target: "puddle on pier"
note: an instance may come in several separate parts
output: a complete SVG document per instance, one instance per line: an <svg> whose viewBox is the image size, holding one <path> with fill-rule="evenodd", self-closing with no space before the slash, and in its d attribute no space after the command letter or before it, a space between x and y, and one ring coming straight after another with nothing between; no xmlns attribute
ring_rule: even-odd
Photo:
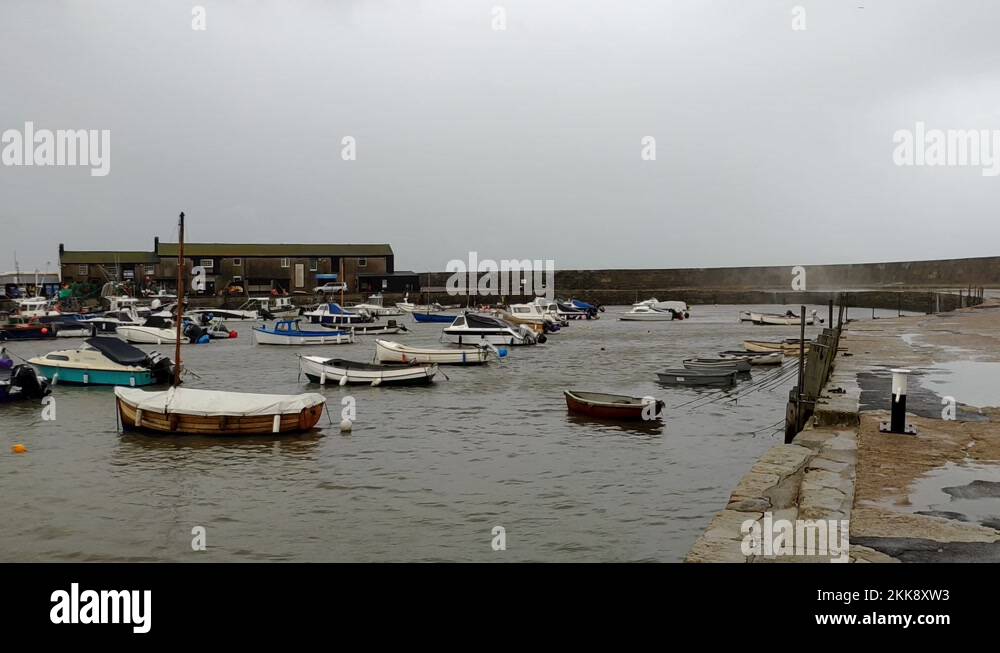
<svg viewBox="0 0 1000 653"><path fill-rule="evenodd" d="M917 514L948 518L964 522L976 523L1000 530L1000 465L989 465L978 463L958 464L950 462L944 466L935 469L914 482L908 498L910 502L908 509Z"/></svg>
<svg viewBox="0 0 1000 653"><path fill-rule="evenodd" d="M948 362L936 362L920 377L920 382L925 388L942 396L949 396L966 405L978 407L1000 407L1000 362L988 362L960 360Z"/></svg>

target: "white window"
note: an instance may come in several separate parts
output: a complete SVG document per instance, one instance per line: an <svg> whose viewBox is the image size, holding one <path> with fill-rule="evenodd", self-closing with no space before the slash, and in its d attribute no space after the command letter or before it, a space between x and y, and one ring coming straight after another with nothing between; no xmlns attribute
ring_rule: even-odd
<svg viewBox="0 0 1000 653"><path fill-rule="evenodd" d="M151 276L155 275L155 265L146 265L145 268L145 275L147 276Z"/></svg>
<svg viewBox="0 0 1000 653"><path fill-rule="evenodd" d="M80 264L82 265L78 265L78 275L81 276L87 276L89 272L89 270L88 265L84 264Z"/></svg>
<svg viewBox="0 0 1000 653"><path fill-rule="evenodd" d="M109 265L111 266L107 266L106 271L109 277L117 278L118 274L118 266L114 265Z"/></svg>
<svg viewBox="0 0 1000 653"><path fill-rule="evenodd" d="M234 258L233 261L233 266L241 266L242 264L242 259L240 258Z"/></svg>
<svg viewBox="0 0 1000 653"><path fill-rule="evenodd" d="M309 270L313 272L317 271L318 269L318 259L312 258L314 259L310 259L309 264Z"/></svg>
<svg viewBox="0 0 1000 653"><path fill-rule="evenodd" d="M133 280L135 276L134 273L134 269L124 269L123 272L123 278L126 279Z"/></svg>
<svg viewBox="0 0 1000 653"><path fill-rule="evenodd" d="M207 270L210 270L214 269L214 259L209 258L199 259L199 265L203 267Z"/></svg>
<svg viewBox="0 0 1000 653"><path fill-rule="evenodd" d="M289 268L290 266L290 259L288 258L282 258L280 263L282 268Z"/></svg>
<svg viewBox="0 0 1000 653"><path fill-rule="evenodd" d="M367 259L365 258L359 258L357 262L358 267L367 267Z"/></svg>

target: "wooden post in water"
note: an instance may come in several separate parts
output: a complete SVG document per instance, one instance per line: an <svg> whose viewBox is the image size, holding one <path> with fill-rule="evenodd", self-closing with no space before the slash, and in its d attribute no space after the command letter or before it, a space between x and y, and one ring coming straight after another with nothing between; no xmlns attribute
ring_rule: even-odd
<svg viewBox="0 0 1000 653"><path fill-rule="evenodd" d="M833 309L834 299L830 299L828 302L828 320L827 324L828 328L834 328L833 315Z"/></svg>
<svg viewBox="0 0 1000 653"><path fill-rule="evenodd" d="M181 356L181 345L183 316L184 294L184 221L185 215L182 211L179 216L179 236L177 280L177 295L178 299L177 310L176 338L175 351L175 365L173 382L173 386L179 386L181 382L181 369L182 365Z"/></svg>
<svg viewBox="0 0 1000 653"><path fill-rule="evenodd" d="M806 317L805 316L806 305L800 305L800 332L798 382L797 400L798 408L797 410L796 431L801 430L802 426L802 406L801 402L804 389L804 359L805 353L804 346Z"/></svg>

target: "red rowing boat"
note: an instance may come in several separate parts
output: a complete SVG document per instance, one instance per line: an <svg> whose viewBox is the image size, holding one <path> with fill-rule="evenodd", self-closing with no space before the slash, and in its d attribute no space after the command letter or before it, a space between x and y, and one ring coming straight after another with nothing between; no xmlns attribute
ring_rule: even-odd
<svg viewBox="0 0 1000 653"><path fill-rule="evenodd" d="M621 420L660 420L665 406L664 402L650 398L641 398L612 394L564 390L568 411L602 419Z"/></svg>

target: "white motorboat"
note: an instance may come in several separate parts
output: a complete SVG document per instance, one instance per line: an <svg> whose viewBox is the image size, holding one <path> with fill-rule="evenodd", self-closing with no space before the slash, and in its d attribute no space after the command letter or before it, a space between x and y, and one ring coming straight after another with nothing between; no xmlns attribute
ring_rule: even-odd
<svg viewBox="0 0 1000 653"><path fill-rule="evenodd" d="M174 344L178 341L176 329L171 320L161 317L151 317L143 324L122 324L116 327L115 332L129 343L148 344ZM181 341L185 340L182 335Z"/></svg>
<svg viewBox="0 0 1000 653"><path fill-rule="evenodd" d="M359 313L363 311L375 317L392 317L402 315L404 311L398 306L384 307L384 299L382 293L377 293L368 297L366 302L345 307L352 312Z"/></svg>
<svg viewBox="0 0 1000 653"><path fill-rule="evenodd" d="M633 306L647 306L661 311L672 310L676 313L681 314L687 317L690 311L689 305L683 301L672 300L668 301L659 301L656 297L633 304Z"/></svg>
<svg viewBox="0 0 1000 653"><path fill-rule="evenodd" d="M30 359L29 363L55 384L64 383L87 385L120 385L139 386L165 382L173 376L173 362L156 352L147 353L116 338L110 337L89 338L80 348L55 351Z"/></svg>
<svg viewBox="0 0 1000 653"><path fill-rule="evenodd" d="M338 304L333 302L329 303L320 304L317 308L303 313L303 315L310 323L317 324L350 324L372 322L372 315L366 311L352 312L348 311Z"/></svg>
<svg viewBox="0 0 1000 653"><path fill-rule="evenodd" d="M58 310L56 307L57 302L43 297L31 297L33 298L18 299L14 300L17 306L16 313L17 316L30 319L39 318L56 318L63 315L62 311Z"/></svg>
<svg viewBox="0 0 1000 653"><path fill-rule="evenodd" d="M412 313L416 312L423 313L442 312L446 310L446 307L438 303L426 304L415 304L408 301L408 294L405 294L403 302L398 302L394 305L402 311L408 313Z"/></svg>
<svg viewBox="0 0 1000 653"><path fill-rule="evenodd" d="M551 318L562 327L568 326L569 322L568 318L564 315L560 313L559 304L552 300L548 300L537 296L532 303L543 313Z"/></svg>
<svg viewBox="0 0 1000 653"><path fill-rule="evenodd" d="M378 364L359 362L342 359L331 359L315 356L300 356L300 369L310 380L321 385L332 384L344 385L351 384L368 384L373 386L388 385L409 385L430 383L437 373L437 364Z"/></svg>
<svg viewBox="0 0 1000 653"><path fill-rule="evenodd" d="M678 319L678 314L671 310L659 310L646 305L635 306L628 312L620 315L619 319L625 321L670 321Z"/></svg>
<svg viewBox="0 0 1000 653"><path fill-rule="evenodd" d="M258 322L268 319L262 313L257 310L231 309L207 308L187 310L184 313L186 317L199 324L207 325L219 319L226 324L247 323Z"/></svg>
<svg viewBox="0 0 1000 653"><path fill-rule="evenodd" d="M126 324L120 325L115 329L116 333L130 343L145 344L174 344L178 342L177 333L173 320L159 316L151 316L142 325ZM204 328L194 323L185 321L182 327L181 343L188 342L196 342L200 343L209 342L210 338Z"/></svg>
<svg viewBox="0 0 1000 653"><path fill-rule="evenodd" d="M486 362L490 354L495 354L498 358L502 356L492 345L454 348L425 348L413 347L394 342L379 339L375 341L376 345L376 359L380 362L453 364L458 365L471 365L482 364Z"/></svg>
<svg viewBox="0 0 1000 653"><path fill-rule="evenodd" d="M545 341L546 336L542 334L536 334L528 327L521 325L513 325L493 316L474 313L467 313L456 317L452 324L443 330L444 336L451 342L456 342L460 344L479 344L510 345L514 346L531 345Z"/></svg>

